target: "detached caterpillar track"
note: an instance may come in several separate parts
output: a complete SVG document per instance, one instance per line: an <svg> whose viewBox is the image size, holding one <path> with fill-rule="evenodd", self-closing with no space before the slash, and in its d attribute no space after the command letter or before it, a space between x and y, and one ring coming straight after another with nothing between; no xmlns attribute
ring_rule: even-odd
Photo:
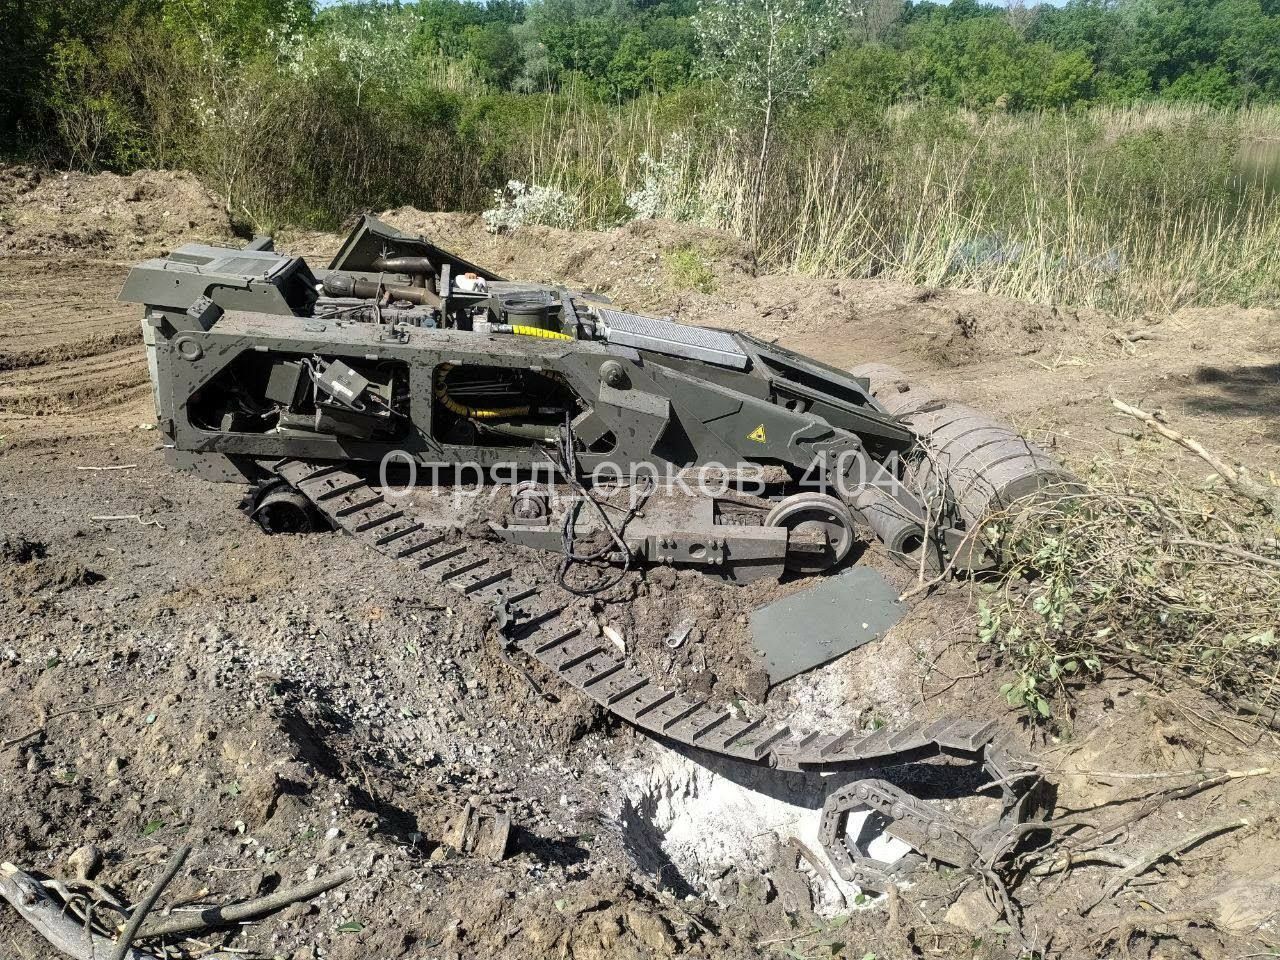
<svg viewBox="0 0 1280 960"><path fill-rule="evenodd" d="M843 879L875 890L920 861L910 857L890 869L866 857L846 835L849 813L869 809L889 821L885 830L914 847L925 859L963 868L974 863L1030 815L1038 790L1034 765L991 722L952 717L869 731L850 727L834 731L804 731L785 721L745 720L708 701L691 698L644 675L573 618L554 583L531 580L478 543L457 544L437 526L429 526L392 504L345 464L291 459L277 462L273 471L337 527L383 555L412 567L471 601L496 610L513 645L599 705L652 737L741 762L792 772L871 771L943 756L980 765L1003 794L1000 818L977 830L883 779L856 780L830 796L823 809L822 838L827 853Z"/></svg>

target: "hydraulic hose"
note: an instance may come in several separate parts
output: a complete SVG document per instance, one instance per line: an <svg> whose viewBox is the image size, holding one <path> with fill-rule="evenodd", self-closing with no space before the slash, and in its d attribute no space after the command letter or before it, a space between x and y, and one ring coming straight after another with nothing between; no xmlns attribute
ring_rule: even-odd
<svg viewBox="0 0 1280 960"><path fill-rule="evenodd" d="M470 407L457 401L450 397L445 381L447 376L453 365L444 363L439 369L434 393L437 400L449 411L459 416L476 420L490 420L524 416L528 415L532 409L529 405L489 408Z"/></svg>

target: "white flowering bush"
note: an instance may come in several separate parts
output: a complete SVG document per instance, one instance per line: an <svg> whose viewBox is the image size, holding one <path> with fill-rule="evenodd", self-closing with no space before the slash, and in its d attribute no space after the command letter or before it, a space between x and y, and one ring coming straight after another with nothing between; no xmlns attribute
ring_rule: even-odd
<svg viewBox="0 0 1280 960"><path fill-rule="evenodd" d="M564 191L555 187L529 184L513 179L494 193L494 207L483 212L482 216L486 229L491 233L509 232L523 226L538 225L565 228L573 226L575 222L576 205Z"/></svg>
<svg viewBox="0 0 1280 960"><path fill-rule="evenodd" d="M661 161L654 159L646 150L638 159L639 164L644 171L644 177L641 187L627 195L625 201L636 220L654 220L662 210L662 180L666 172Z"/></svg>
<svg viewBox="0 0 1280 960"><path fill-rule="evenodd" d="M722 169L722 161L729 155L727 151L711 152L695 150L693 142L683 134L673 133L662 141L658 157L646 150L637 159L640 175L640 184L623 198L630 214L628 220L666 219L677 222L695 223L722 230L732 224L732 214L742 188L741 180L732 171Z"/></svg>

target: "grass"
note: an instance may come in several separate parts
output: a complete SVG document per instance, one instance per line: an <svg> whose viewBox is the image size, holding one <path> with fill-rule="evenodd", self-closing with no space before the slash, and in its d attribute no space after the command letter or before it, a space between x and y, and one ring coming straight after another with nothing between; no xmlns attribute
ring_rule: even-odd
<svg viewBox="0 0 1280 960"><path fill-rule="evenodd" d="M602 227L628 219L638 196L650 215L722 229L752 242L764 267L821 277L882 277L914 284L970 287L1030 302L1097 308L1122 317L1162 314L1190 305L1272 305L1280 301L1280 207L1259 185L1234 183L1229 173L1242 138L1280 134L1280 110L1258 110L1237 114L1202 108L1147 107L1098 109L1075 116L1052 114L980 116L962 111L890 110L863 136L797 136L776 153L768 167L760 207L753 206L754 149L731 131L679 128L664 124L654 104L622 109L549 111L532 142L522 175L532 182L553 185L578 199L578 227Z"/></svg>
<svg viewBox="0 0 1280 960"><path fill-rule="evenodd" d="M691 245L685 245L665 252L663 256L664 265L671 279L676 286L706 294L714 292L716 285L716 280L709 261L701 252Z"/></svg>

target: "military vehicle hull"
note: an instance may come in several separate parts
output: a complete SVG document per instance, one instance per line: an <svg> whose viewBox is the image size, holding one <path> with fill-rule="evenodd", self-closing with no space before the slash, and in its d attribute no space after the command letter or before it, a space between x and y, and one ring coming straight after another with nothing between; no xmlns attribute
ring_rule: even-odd
<svg viewBox="0 0 1280 960"><path fill-rule="evenodd" d="M604 591L634 564L691 566L733 581L826 573L855 559L857 545L873 543L911 568L961 574L998 564L998 546L983 538L986 521L1032 496L1071 487L1070 475L1004 423L932 395L890 368L872 364L846 372L739 333L628 313L587 292L508 281L421 238L364 217L327 269L316 269L257 240L242 250L190 244L133 269L120 297L144 305L143 326L158 418L170 464L210 479L248 484L247 511L266 532L337 529L494 611L506 642L626 721L659 739L736 762L800 771L881 769L941 756L981 763L993 782L1000 813L986 828L962 824L884 780L860 780L832 796L824 816L824 845L840 873L871 888L892 881L892 871L873 862L846 829L851 811L872 811L926 858L965 867L1003 849L1035 805L1037 770L991 722L952 718L890 730L806 731L694 699L647 678L574 619L569 594ZM490 521L487 540L551 550L562 557L556 591L461 534L465 516L417 514L399 494L422 484L507 485L505 506ZM897 615L865 618L886 628Z"/></svg>

